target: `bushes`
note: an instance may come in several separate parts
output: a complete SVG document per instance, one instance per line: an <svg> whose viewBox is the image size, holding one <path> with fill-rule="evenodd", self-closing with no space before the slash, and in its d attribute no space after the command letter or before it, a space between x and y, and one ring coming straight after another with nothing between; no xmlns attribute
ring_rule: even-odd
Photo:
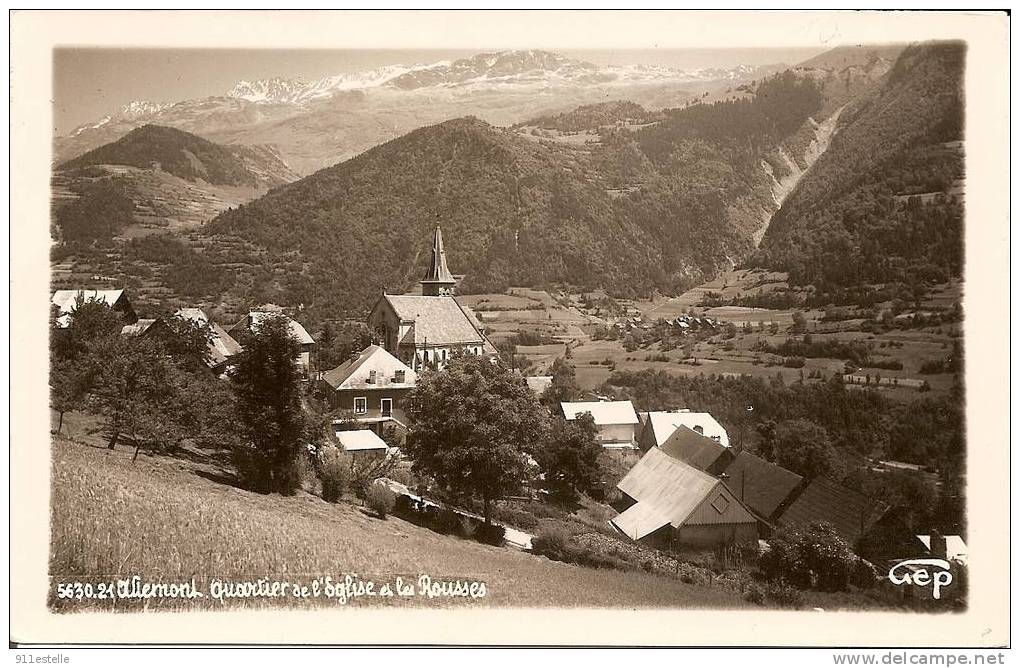
<svg viewBox="0 0 1020 668"><path fill-rule="evenodd" d="M860 560L828 523L813 523L802 533L792 529L781 529L774 534L769 542L770 548L759 560L759 567L768 582L788 584L804 590L814 588L824 591L845 591L857 569Z"/></svg>
<svg viewBox="0 0 1020 668"><path fill-rule="evenodd" d="M323 448L320 453L318 461L318 473L322 486L322 498L331 503L337 502L350 487L353 477L350 455L335 447Z"/></svg>
<svg viewBox="0 0 1020 668"><path fill-rule="evenodd" d="M534 554L545 556L553 560L594 568L625 570L633 570L643 566L639 563L634 563L623 553L617 550L606 552L601 552L578 544L573 541L570 531L561 525L551 525L543 528L536 537L532 539L532 550Z"/></svg>
<svg viewBox="0 0 1020 668"><path fill-rule="evenodd" d="M385 519L394 509L396 502L396 496L393 491L383 484L379 483L371 484L366 492L366 503L380 518Z"/></svg>
<svg viewBox="0 0 1020 668"><path fill-rule="evenodd" d="M504 526L481 523L483 524L477 525L474 531L474 539L485 544L497 546L502 546L504 542L506 530Z"/></svg>

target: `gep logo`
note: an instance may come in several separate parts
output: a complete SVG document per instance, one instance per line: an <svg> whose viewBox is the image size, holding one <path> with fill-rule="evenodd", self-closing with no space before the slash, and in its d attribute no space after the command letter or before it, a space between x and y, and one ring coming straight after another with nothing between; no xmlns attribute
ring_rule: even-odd
<svg viewBox="0 0 1020 668"><path fill-rule="evenodd" d="M922 588L933 582L932 597L939 600L942 588L951 584L953 580L949 562L942 559L913 559L900 562L891 567L888 574L889 579L894 585L911 584ZM930 572L928 567L932 567Z"/></svg>

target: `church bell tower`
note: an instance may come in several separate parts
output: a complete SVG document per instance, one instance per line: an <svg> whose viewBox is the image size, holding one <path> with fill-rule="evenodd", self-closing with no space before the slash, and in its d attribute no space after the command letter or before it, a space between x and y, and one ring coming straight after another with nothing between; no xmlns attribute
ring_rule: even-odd
<svg viewBox="0 0 1020 668"><path fill-rule="evenodd" d="M456 280L448 269L441 230L437 225L434 235L430 267L425 275L420 281L423 296L447 296L453 294Z"/></svg>

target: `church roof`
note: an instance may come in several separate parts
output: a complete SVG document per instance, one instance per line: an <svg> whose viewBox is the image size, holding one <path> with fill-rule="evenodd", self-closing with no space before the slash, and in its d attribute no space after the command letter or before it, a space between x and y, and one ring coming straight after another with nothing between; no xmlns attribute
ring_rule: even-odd
<svg viewBox="0 0 1020 668"><path fill-rule="evenodd" d="M450 296L390 295L384 295L383 299L387 301L400 320L415 323L400 343L421 345L427 343L431 345L460 344L482 344L486 341L463 308Z"/></svg>
<svg viewBox="0 0 1020 668"><path fill-rule="evenodd" d="M429 269L420 282L423 283L430 283L453 284L457 281L448 269L441 230L438 226L435 231Z"/></svg>

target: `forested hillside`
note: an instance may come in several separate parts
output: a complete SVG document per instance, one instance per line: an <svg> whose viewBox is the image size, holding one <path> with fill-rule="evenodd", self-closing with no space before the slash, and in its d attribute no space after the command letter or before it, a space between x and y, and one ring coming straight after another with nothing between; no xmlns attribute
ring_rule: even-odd
<svg viewBox="0 0 1020 668"><path fill-rule="evenodd" d="M773 218L760 249L749 263L790 272L791 283L814 285L823 296L859 293L868 284L898 282L910 285L942 281L961 274L963 255L963 103L964 44L932 43L906 47L882 84L846 106L840 117L839 128L828 149L796 187Z"/></svg>
<svg viewBox="0 0 1020 668"><path fill-rule="evenodd" d="M366 309L382 289L401 290L412 286L424 268L426 241L436 223L443 225L451 268L465 275L462 291L499 291L511 285L570 284L583 287L603 287L621 295L649 294L653 289L674 292L742 259L753 249L753 236L775 205L768 175L762 167L783 137L799 128L822 102L813 80L786 74L761 82L755 99L691 106L666 112L663 122L635 131L607 130L594 142L581 145L537 140L469 117L423 128L220 215L208 227L209 234L230 233L265 248L286 267L279 282L289 302L356 311Z"/></svg>
<svg viewBox="0 0 1020 668"><path fill-rule="evenodd" d="M230 147L217 144L190 133L173 128L155 125L145 125L130 132L119 140L97 148L59 166L58 171L98 165L121 165L142 168L156 168L188 181L201 180L213 185L240 186L278 185L294 178L285 178L289 168L268 151L244 147Z"/></svg>

